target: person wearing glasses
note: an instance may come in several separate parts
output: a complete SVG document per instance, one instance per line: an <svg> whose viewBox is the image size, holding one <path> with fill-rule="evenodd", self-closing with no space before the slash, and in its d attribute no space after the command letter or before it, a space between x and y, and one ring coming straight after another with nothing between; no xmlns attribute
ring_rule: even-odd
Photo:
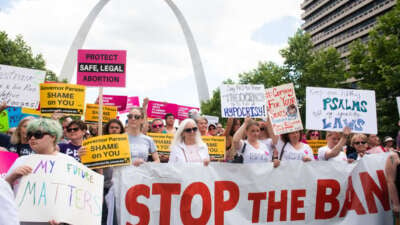
<svg viewBox="0 0 400 225"><path fill-rule="evenodd" d="M128 121L126 129L130 146L131 158L134 166L138 166L143 163L148 161L148 156L150 153L154 163L155 162L159 164L160 160L157 151L156 146L152 138L143 134L142 132L142 128L145 122L144 119L144 112L142 108L135 107L131 109L130 113L127 115Z"/></svg>
<svg viewBox="0 0 400 225"><path fill-rule="evenodd" d="M351 145L356 151L346 156L350 159L356 160L360 160L365 154L369 154L367 153L368 143L368 138L366 135L362 134L354 134L352 138L351 139Z"/></svg>
<svg viewBox="0 0 400 225"><path fill-rule="evenodd" d="M67 143L59 143L58 145L60 152L68 155L74 158L79 162L80 162L80 157L78 153L78 151L81 147L87 130L87 126L83 121L79 120L74 120L68 124L66 129L69 142Z"/></svg>
<svg viewBox="0 0 400 225"><path fill-rule="evenodd" d="M347 140L352 130L348 127L344 127L343 131L342 133L338 132L333 132L331 131L327 132L326 137L327 141L327 145L322 147L318 149L318 159L320 160L333 161L347 161L347 157L345 153L344 154L343 149L347 142Z"/></svg>
<svg viewBox="0 0 400 225"><path fill-rule="evenodd" d="M321 139L321 135L319 131L315 130L312 130L308 131L308 140L319 140Z"/></svg>
<svg viewBox="0 0 400 225"><path fill-rule="evenodd" d="M35 118L30 116L26 117L20 121L14 133L10 136L6 135L7 134L0 133L0 147L2 147L8 150L8 151L17 153L20 156L28 155L33 153L33 151L28 142L27 136L27 126L28 122Z"/></svg>
<svg viewBox="0 0 400 225"><path fill-rule="evenodd" d="M170 152L169 163L202 163L206 166L210 163L210 158L207 145L202 141L200 133L196 123L193 119L188 118L182 121L175 135L170 148Z"/></svg>
<svg viewBox="0 0 400 225"><path fill-rule="evenodd" d="M27 130L27 139L31 147L36 154L50 155L56 158L63 158L68 156L57 151L57 143L62 135L62 130L60 125L57 121L49 119L33 119L28 123ZM19 187L19 181L22 176L27 175L32 172L32 168L26 165L25 166L25 161L32 156L27 155L18 158L11 167L8 172L5 179L13 188L16 194ZM60 224L53 220L46 223L42 222L36 223L24 222L20 223L23 225L34 224L36 225L47 224L55 225Z"/></svg>
<svg viewBox="0 0 400 225"><path fill-rule="evenodd" d="M154 133L167 133L166 129L165 131L164 129L164 125L162 120L160 119L154 119L151 124L151 132Z"/></svg>

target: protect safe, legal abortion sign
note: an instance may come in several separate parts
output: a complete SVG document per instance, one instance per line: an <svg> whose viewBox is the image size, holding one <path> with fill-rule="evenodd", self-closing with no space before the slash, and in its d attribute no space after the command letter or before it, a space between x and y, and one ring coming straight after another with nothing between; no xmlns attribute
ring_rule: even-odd
<svg viewBox="0 0 400 225"><path fill-rule="evenodd" d="M377 120L375 98L375 92L367 90L339 89L329 88L306 87L306 128L313 130L342 131L345 126L349 126L354 133L360 133L377 134Z"/></svg>
<svg viewBox="0 0 400 225"><path fill-rule="evenodd" d="M126 87L126 51L122 50L87 50L79 49L78 52L78 61L77 84L88 86L105 87Z"/></svg>
<svg viewBox="0 0 400 225"><path fill-rule="evenodd" d="M221 93L221 114L223 118L242 118L246 117L257 118L261 118L266 117L265 102L265 90L263 85L221 85L220 89Z"/></svg>

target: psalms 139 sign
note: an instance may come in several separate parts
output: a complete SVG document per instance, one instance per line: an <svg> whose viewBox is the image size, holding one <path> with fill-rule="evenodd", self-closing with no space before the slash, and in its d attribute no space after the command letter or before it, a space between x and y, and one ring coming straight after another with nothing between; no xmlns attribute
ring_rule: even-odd
<svg viewBox="0 0 400 225"><path fill-rule="evenodd" d="M79 49L78 52L78 63L77 80L77 84L88 86L103 87L126 87L126 50L87 50Z"/></svg>

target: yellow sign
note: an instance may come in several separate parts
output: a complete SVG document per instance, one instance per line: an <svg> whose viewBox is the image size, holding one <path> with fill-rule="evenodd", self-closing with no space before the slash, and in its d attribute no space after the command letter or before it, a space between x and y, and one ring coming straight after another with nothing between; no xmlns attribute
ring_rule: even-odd
<svg viewBox="0 0 400 225"><path fill-rule="evenodd" d="M327 145L327 141L325 140L307 140L307 144L312 148L313 152L314 155L318 155L318 150L319 148Z"/></svg>
<svg viewBox="0 0 400 225"><path fill-rule="evenodd" d="M157 148L157 152L163 154L169 154L170 152L170 146L173 138L173 134L152 133L151 133L147 133L148 136L152 138L155 143Z"/></svg>
<svg viewBox="0 0 400 225"><path fill-rule="evenodd" d="M41 113L52 113L57 110L61 110L60 111L65 114L76 115L82 115L84 110L85 94L85 86L79 85L70 84L62 83L41 83L40 86L40 107Z"/></svg>
<svg viewBox="0 0 400 225"><path fill-rule="evenodd" d="M27 114L36 115L41 116L41 115L40 111L35 109L29 108L27 108L23 107L22 109L22 113Z"/></svg>
<svg viewBox="0 0 400 225"><path fill-rule="evenodd" d="M226 146L226 141L224 136L202 136L202 140L207 144L210 157L212 157L215 159L224 159L225 152Z"/></svg>
<svg viewBox="0 0 400 225"><path fill-rule="evenodd" d="M88 104L86 105L85 120L87 122L98 122L98 113L99 105L95 104ZM112 119L115 119L117 116L117 106L103 106L103 122L105 123Z"/></svg>
<svg viewBox="0 0 400 225"><path fill-rule="evenodd" d="M82 163L90 168L102 168L116 166L127 165L131 165L131 157L128 138L127 134L113 134L111 135L107 135L94 137L83 141L83 145L86 149L87 153L81 157Z"/></svg>

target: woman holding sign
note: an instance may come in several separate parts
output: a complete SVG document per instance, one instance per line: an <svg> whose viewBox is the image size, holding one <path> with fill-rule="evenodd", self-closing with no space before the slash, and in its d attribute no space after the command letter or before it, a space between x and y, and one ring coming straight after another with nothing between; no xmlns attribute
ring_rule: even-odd
<svg viewBox="0 0 400 225"><path fill-rule="evenodd" d="M136 108L132 108L130 112L127 116L128 118L128 122L126 130L127 132L130 145L131 156L132 160L134 166L138 166L147 161L148 159L148 155L151 154L153 161L159 163L160 161L154 141L148 136L144 135L141 131L145 123L144 118L144 112L142 108Z"/></svg>
<svg viewBox="0 0 400 225"><path fill-rule="evenodd" d="M327 140L327 145L318 149L318 159L321 160L346 161L347 161L347 157L345 153L342 151L344 146L346 145L347 139L349 136L351 131L349 127L345 126L343 130L343 133L328 131L326 136Z"/></svg>
<svg viewBox="0 0 400 225"><path fill-rule="evenodd" d="M194 120L189 118L184 120L180 125L176 132L170 148L171 152L169 160L169 163L189 163L194 162L203 163L204 165L208 165L210 161L207 145L202 141L201 137L200 132Z"/></svg>
<svg viewBox="0 0 400 225"><path fill-rule="evenodd" d="M55 157L70 157L58 152L56 145L62 135L62 130L60 125L58 121L47 119L34 119L28 123L27 130L27 139L31 148L33 149L36 154L51 155ZM13 188L16 194L18 187L18 181L22 176L27 175L32 172L32 168L23 164L31 156L22 156L17 159L9 170L5 179ZM36 223L22 222L21 224L25 225L32 224L49 224L47 223ZM53 225L60 224L53 220L48 222Z"/></svg>

